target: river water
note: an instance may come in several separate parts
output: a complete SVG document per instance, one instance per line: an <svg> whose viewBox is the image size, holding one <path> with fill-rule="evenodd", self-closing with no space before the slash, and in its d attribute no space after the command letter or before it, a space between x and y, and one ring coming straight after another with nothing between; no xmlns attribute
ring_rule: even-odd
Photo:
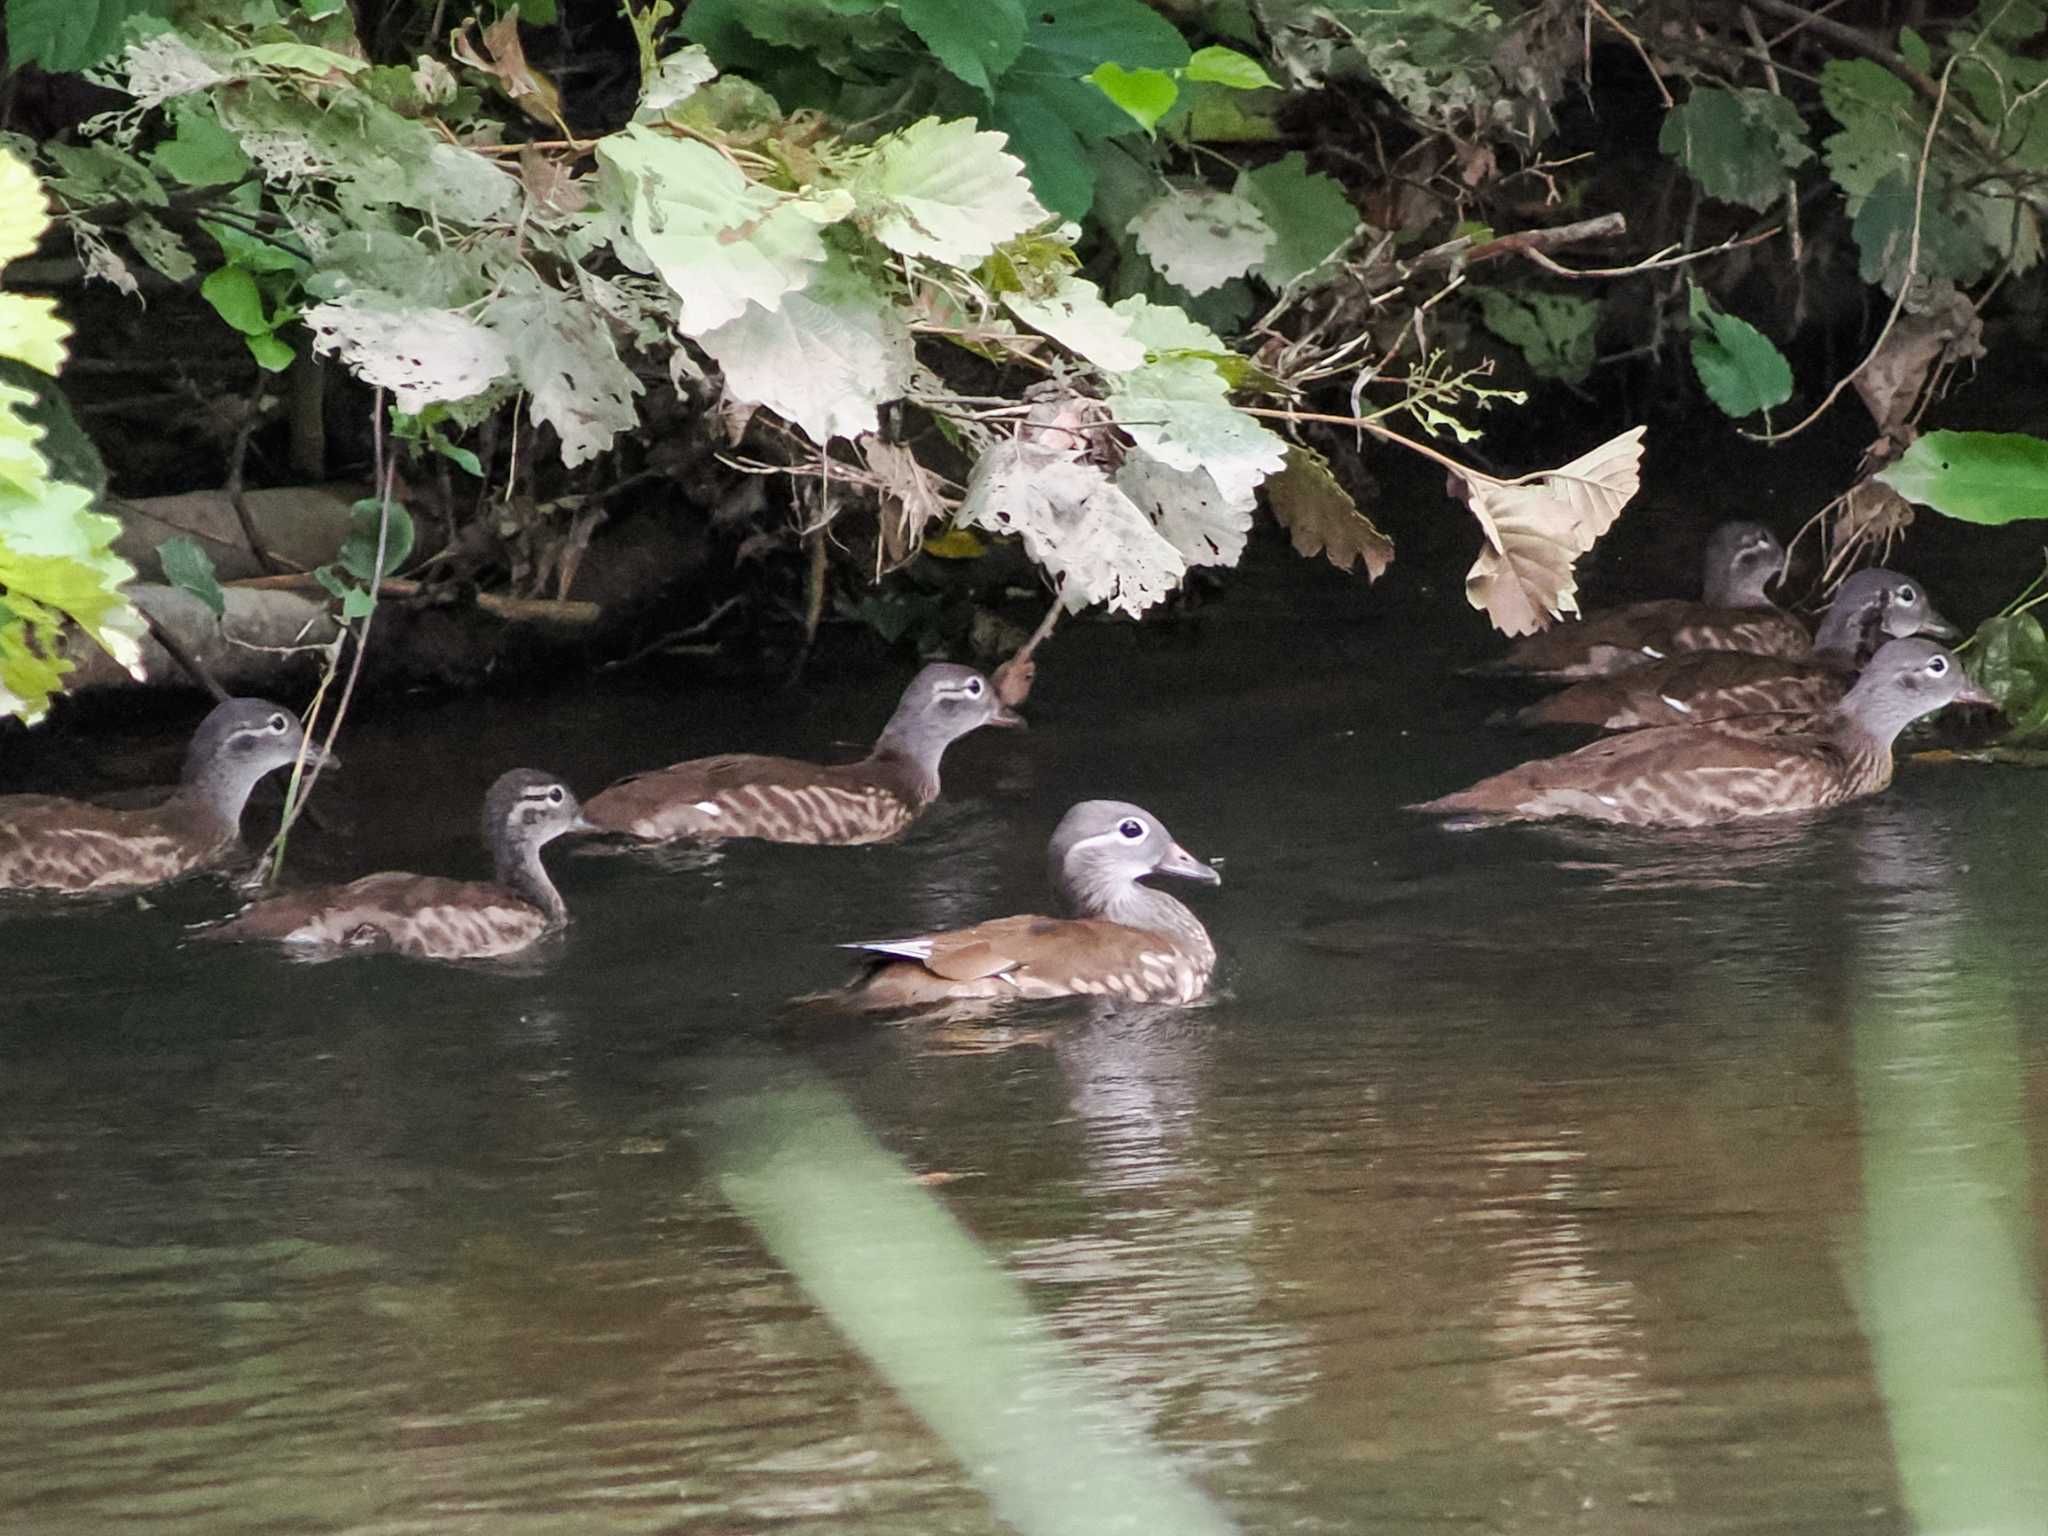
<svg viewBox="0 0 2048 1536"><path fill-rule="evenodd" d="M552 852L576 922L559 949L512 968L437 968L378 956L319 966L180 942L178 925L225 909L203 883L144 905L0 912L0 1319L0 1528L57 1536L113 1530L408 1533L1189 1531L1614 1533L2048 1531L2048 1395L2039 1307L2048 1165L2048 984L2040 781L2023 771L1908 765L1891 793L1819 821L1681 839L1523 828L1451 835L1396 809L1510 762L1530 745L1481 724L1501 698L1451 676L1463 653L1409 639L1400 604L1311 567L1290 567L1164 629L1075 625L1050 644L1026 735L987 732L954 748L943 802L901 844L857 851L743 846L658 860ZM529 761L591 789L626 770L734 746L816 753L876 729L909 665L791 693L678 689L640 676L552 696L386 705L357 728L294 867L303 879L392 866L476 873L475 799L502 767ZM1043 906L1043 841L1066 804L1091 795L1139 800L1227 879L1191 894L1222 951L1218 996L1191 1010L1051 1006L969 1023L846 1024L782 1005L846 974L834 943ZM171 772L179 741L160 733L109 744L126 770Z"/></svg>

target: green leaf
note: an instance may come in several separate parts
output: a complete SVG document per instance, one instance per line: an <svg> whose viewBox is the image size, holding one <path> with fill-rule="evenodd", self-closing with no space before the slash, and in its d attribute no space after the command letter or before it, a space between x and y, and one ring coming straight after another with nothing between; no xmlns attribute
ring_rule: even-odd
<svg viewBox="0 0 2048 1536"><path fill-rule="evenodd" d="M1790 397L1794 380L1789 363L1770 340L1746 321L1715 309L1703 289L1690 284L1690 315L1694 326L1690 350L1696 373L1711 399L1729 417L1737 419L1778 406Z"/></svg>
<svg viewBox="0 0 2048 1536"><path fill-rule="evenodd" d="M52 73L76 73L105 61L119 49L129 18L160 9L155 0L5 0L7 52L11 64L32 63Z"/></svg>
<svg viewBox="0 0 2048 1536"><path fill-rule="evenodd" d="M1909 253L1918 256L1913 268L1917 280L1947 279L1961 286L1987 274L1994 262L1993 250L1976 228L1959 223L1943 206L1941 189L1930 175L1921 210L1917 254L1912 245L1915 193L1913 179L1901 170L1883 178L1864 200L1853 221L1852 232L1859 251L1859 272L1865 281L1879 284L1894 295L1907 275Z"/></svg>
<svg viewBox="0 0 2048 1536"><path fill-rule="evenodd" d="M2002 713L2015 723L2010 740L2037 735L2048 728L2048 638L2039 619L2031 612L1997 616L1984 622L1977 631L1977 643L1966 655L1971 676L1995 698Z"/></svg>
<svg viewBox="0 0 2048 1536"><path fill-rule="evenodd" d="M1094 160L1065 117L1038 95L1005 90L998 96L989 118L990 125L1005 135L1009 149L1022 159L1034 195L1050 212L1074 220L1085 218L1093 205L1097 178Z"/></svg>
<svg viewBox="0 0 2048 1536"><path fill-rule="evenodd" d="M1661 151L1680 162L1709 196L1761 210L1784 194L1787 172L1814 157L1804 139L1805 127L1796 108L1783 97L1767 91L1700 88L1667 115L1658 140Z"/></svg>
<svg viewBox="0 0 2048 1536"><path fill-rule="evenodd" d="M211 558L197 541L187 535L177 535L163 541L156 551L165 580L202 601L217 618L224 616L225 606L224 594Z"/></svg>
<svg viewBox="0 0 2048 1536"><path fill-rule="evenodd" d="M1221 85L1237 91L1278 87L1258 61L1234 49L1221 46L1209 46L1197 50L1191 57L1186 68L1185 79Z"/></svg>
<svg viewBox="0 0 2048 1536"><path fill-rule="evenodd" d="M2027 434L1978 432L1938 431L1920 436L1897 462L1875 477L1901 495L1947 516L1974 523L1996 525L2022 519L2048 516L2048 441Z"/></svg>
<svg viewBox="0 0 2048 1536"><path fill-rule="evenodd" d="M323 78L332 73L351 75L369 67L365 60L314 45L292 42L275 42L255 45L243 50L240 57L248 62Z"/></svg>
<svg viewBox="0 0 2048 1536"><path fill-rule="evenodd" d="M376 498L366 498L353 504L351 511L351 529L341 546L337 559L343 570L365 583L372 581L375 568L382 505ZM389 508L389 526L381 575L389 576L399 568L410 553L414 542L414 525L409 513L394 501Z"/></svg>
<svg viewBox="0 0 2048 1536"><path fill-rule="evenodd" d="M277 373L288 369L296 354L292 347L274 334L248 335L244 337L245 344L259 366L268 372Z"/></svg>
<svg viewBox="0 0 2048 1536"><path fill-rule="evenodd" d="M1920 33L1911 27L1901 27L1899 39L1899 53L1914 68L1924 74L1932 73L1933 68L1932 54L1928 44Z"/></svg>
<svg viewBox="0 0 2048 1536"><path fill-rule="evenodd" d="M1006 153L1002 135L978 131L972 120L928 117L880 140L851 185L860 215L878 241L903 255L929 257L956 266L972 266L1005 242L1044 220L1046 215L1022 173L1022 161Z"/></svg>
<svg viewBox="0 0 2048 1536"><path fill-rule="evenodd" d="M899 16L952 74L985 93L990 93L994 79L1014 63L1023 46L1026 24L1020 0L899 0Z"/></svg>
<svg viewBox="0 0 2048 1536"><path fill-rule="evenodd" d="M430 429L427 435L428 442L433 451L448 459L474 478L483 479L483 469L480 459L472 450L449 441L438 429Z"/></svg>
<svg viewBox="0 0 2048 1536"><path fill-rule="evenodd" d="M201 283L201 295L232 328L246 336L267 335L272 328L266 316L261 294L253 274L238 266L225 266L210 273Z"/></svg>
<svg viewBox="0 0 2048 1536"><path fill-rule="evenodd" d="M254 167L234 136L221 127L209 104L197 105L184 100L175 105L176 136L155 148L150 158L159 171L188 186L212 186L239 183Z"/></svg>
<svg viewBox="0 0 2048 1536"><path fill-rule="evenodd" d="M1254 274L1277 289L1317 269L1344 247L1359 227L1359 217L1340 183L1328 176L1307 170L1305 156L1298 152L1239 175L1235 191L1263 213L1275 239Z"/></svg>
<svg viewBox="0 0 2048 1536"><path fill-rule="evenodd" d="M1177 99L1178 87L1173 78L1163 71L1147 68L1128 71L1115 62L1104 62L1084 77L1149 133Z"/></svg>
<svg viewBox="0 0 2048 1536"><path fill-rule="evenodd" d="M1533 371L1541 377L1576 383L1590 371L1594 356L1594 330L1598 315L1598 303L1575 296L1491 288L1476 288L1486 328L1520 350Z"/></svg>

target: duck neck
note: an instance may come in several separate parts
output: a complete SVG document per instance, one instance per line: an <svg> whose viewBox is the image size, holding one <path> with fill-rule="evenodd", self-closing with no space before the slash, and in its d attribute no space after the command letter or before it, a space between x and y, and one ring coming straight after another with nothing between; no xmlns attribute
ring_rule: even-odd
<svg viewBox="0 0 2048 1536"><path fill-rule="evenodd" d="M1875 605L1846 603L1839 599L1828 608L1816 633L1813 651L1817 659L1834 664L1854 664L1873 637L1878 615Z"/></svg>
<svg viewBox="0 0 2048 1536"><path fill-rule="evenodd" d="M565 904L544 867L540 846L530 842L515 842L508 839L500 842L494 850L496 883L522 900L546 913L551 926L563 923L567 916Z"/></svg>
<svg viewBox="0 0 2048 1536"><path fill-rule="evenodd" d="M1706 606L1743 609L1776 607L1765 593L1765 586L1775 573L1768 570L1753 570L1745 566L1711 570L1707 575L1703 596Z"/></svg>
<svg viewBox="0 0 2048 1536"><path fill-rule="evenodd" d="M871 756L903 766L907 771L916 800L920 805L936 799L940 790L940 766L945 751L953 739L936 721L905 704L900 706L876 742Z"/></svg>
<svg viewBox="0 0 2048 1536"><path fill-rule="evenodd" d="M255 786L269 769L253 770L220 755L188 764L175 800L204 817L226 837L239 836L240 821L248 800Z"/></svg>
<svg viewBox="0 0 2048 1536"><path fill-rule="evenodd" d="M1205 928L1190 908L1166 892L1130 879L1090 880L1087 870L1063 872L1058 891L1067 910L1077 917L1103 919L1127 927L1165 935L1193 951L1206 953L1212 948Z"/></svg>
<svg viewBox="0 0 2048 1536"><path fill-rule="evenodd" d="M1897 690L1867 675L1858 681L1831 713L1827 733L1846 749L1875 753L1888 760L1898 735L1923 711L1914 708L1912 701L1900 697Z"/></svg>

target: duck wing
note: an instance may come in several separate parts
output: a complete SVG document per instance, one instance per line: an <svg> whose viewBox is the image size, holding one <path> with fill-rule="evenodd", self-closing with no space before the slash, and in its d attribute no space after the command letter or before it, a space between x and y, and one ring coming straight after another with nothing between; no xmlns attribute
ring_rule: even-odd
<svg viewBox="0 0 2048 1536"><path fill-rule="evenodd" d="M1514 718L1523 725L1576 724L1625 731L1649 726L1708 723L1751 714L1797 712L1816 714L1834 706L1846 692L1854 677L1822 663L1736 651L1709 650L1671 657L1615 676L1582 681L1519 711Z"/></svg>
<svg viewBox="0 0 2048 1536"><path fill-rule="evenodd" d="M179 817L176 807L114 808L48 795L0 796L0 889L69 894L110 893L141 889L174 880L213 861L234 846L234 839Z"/></svg>
<svg viewBox="0 0 2048 1536"><path fill-rule="evenodd" d="M786 843L841 844L880 841L901 831L915 815L916 803L892 782L888 764L869 759L845 765L824 765L765 755L730 754L688 761L621 780L584 803L584 815L600 829L650 841L751 837Z"/></svg>
<svg viewBox="0 0 2048 1536"><path fill-rule="evenodd" d="M1410 807L1428 813L1473 815L1504 820L1574 817L1627 825L1687 827L1820 808L1847 797L1848 789L1838 753L1826 739L1808 734L1751 735L1708 725L1655 727L1607 738L1566 754L1525 763L1458 792Z"/></svg>
<svg viewBox="0 0 2048 1536"><path fill-rule="evenodd" d="M547 914L496 885L400 872L382 872L339 885L289 892L258 902L234 918L197 932L199 937L234 942L272 942L315 949L391 951L429 959L493 958L525 948L547 931Z"/></svg>
<svg viewBox="0 0 2048 1536"><path fill-rule="evenodd" d="M1021 914L943 933L848 945L876 956L878 964L848 989L847 999L864 1008L892 1008L967 999L1034 998L1097 994L1140 1000L1179 1000L1190 994L1190 983L1179 972L1189 963L1166 935L1099 919L1066 919ZM1191 988L1198 992L1207 972Z"/></svg>

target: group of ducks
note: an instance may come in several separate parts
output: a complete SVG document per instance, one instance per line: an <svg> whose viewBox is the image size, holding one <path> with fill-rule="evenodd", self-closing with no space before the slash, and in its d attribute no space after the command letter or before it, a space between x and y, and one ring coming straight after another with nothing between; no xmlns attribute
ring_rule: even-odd
<svg viewBox="0 0 2048 1536"><path fill-rule="evenodd" d="M1514 716L1521 724L1582 724L1619 732L1564 755L1528 763L1413 809L1487 821L1568 816L1635 825L1688 827L1831 806L1889 784L1894 739L1909 722L1950 702L1991 703L1933 636L1955 635L1911 580L1877 569L1844 580L1814 637L1764 594L1786 565L1783 545L1759 524L1722 526L1709 542L1702 601L1640 603L1526 638L1484 670L1573 683ZM895 838L936 798L946 747L979 727L1023 724L981 672L941 662L920 670L867 757L837 766L740 753L692 760L616 782L583 805L559 778L523 767L501 775L486 794L481 831L495 862L490 883L391 872L267 897L198 933L210 939L273 942L316 953L379 948L439 960L491 959L521 951L567 920L540 853L562 834L600 834L640 844L751 838L787 843L853 845ZM1052 834L1050 880L1065 916L1009 916L958 930L858 943L868 967L839 997L857 1008L900 1008L974 1000L1098 994L1130 1001L1184 1003L1203 995L1216 955L1205 927L1182 901L1140 882L1156 874L1218 884L1218 872L1183 849L1152 814L1126 801L1090 800L1071 807ZM264 775L322 754L290 710L259 699L221 702L195 732L178 789L150 809L114 809L41 794L0 797L0 892L131 894L233 860L246 799Z"/></svg>

